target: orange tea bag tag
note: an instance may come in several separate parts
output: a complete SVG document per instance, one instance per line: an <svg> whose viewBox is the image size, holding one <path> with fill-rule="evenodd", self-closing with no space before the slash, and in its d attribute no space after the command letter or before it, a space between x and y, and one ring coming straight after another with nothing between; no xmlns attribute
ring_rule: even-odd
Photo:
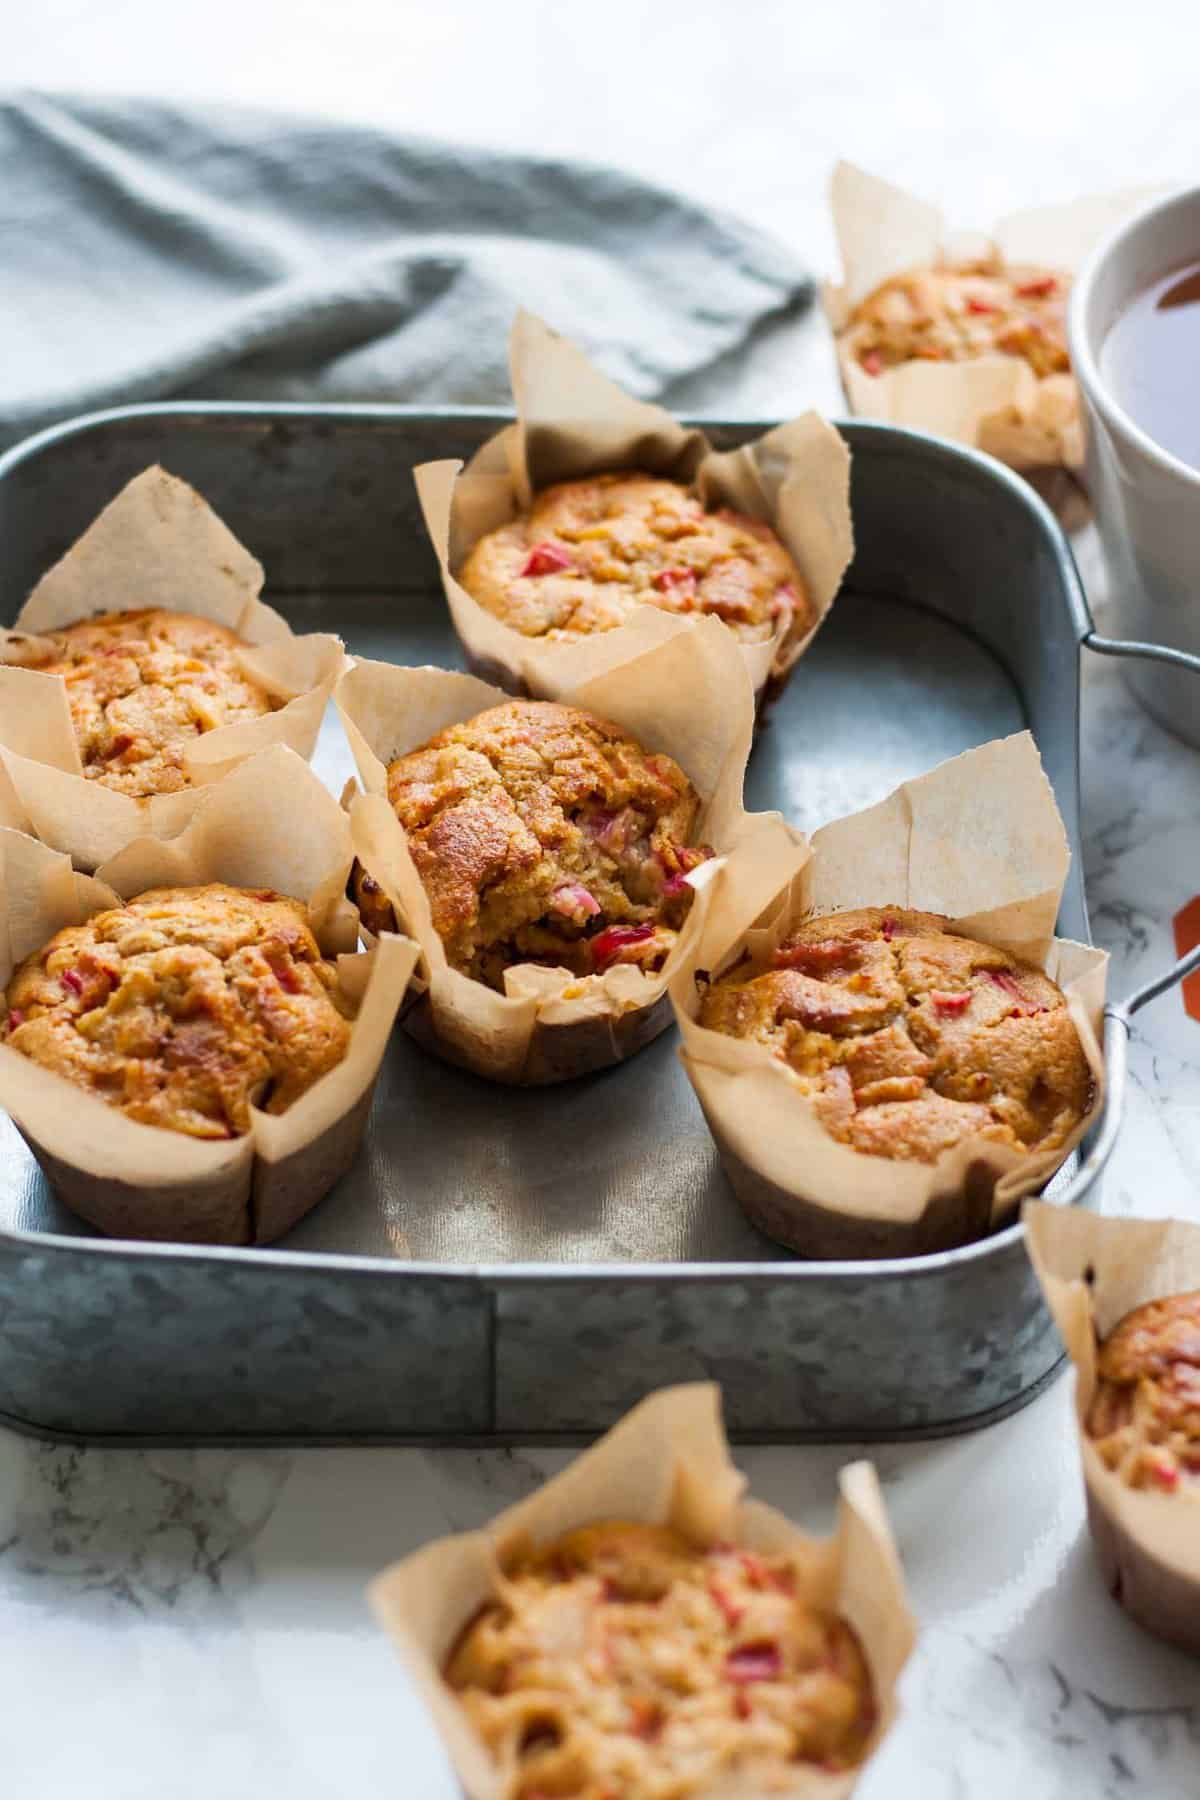
<svg viewBox="0 0 1200 1800"><path fill-rule="evenodd" d="M1173 923L1177 957L1183 958L1200 943L1200 895L1196 895L1176 913ZM1181 985L1181 992L1185 1009L1191 1018L1200 1022L1200 970L1185 979Z"/></svg>

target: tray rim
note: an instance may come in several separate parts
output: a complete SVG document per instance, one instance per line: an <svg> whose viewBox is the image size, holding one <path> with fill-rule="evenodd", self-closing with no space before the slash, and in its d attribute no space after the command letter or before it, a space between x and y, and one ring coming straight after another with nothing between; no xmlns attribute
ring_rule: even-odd
<svg viewBox="0 0 1200 1800"><path fill-rule="evenodd" d="M906 1258L643 1263L447 1263L335 1252L220 1245L193 1245L0 1228L0 1254L28 1257L69 1254L169 1265L260 1267L278 1276L343 1275L352 1280L423 1277L484 1288L572 1283L636 1285L740 1282L749 1284L816 1279L864 1280L873 1277L932 1279L1008 1251L1024 1239L1020 1218L1002 1230L959 1248ZM67 440L145 419L243 421L252 427L293 420L377 424L408 420L472 420L501 426L514 420L511 408L454 404L431 406L408 403L328 403L169 400L130 404L81 414L38 431L0 453L0 483ZM829 421L848 442L902 450L908 446L949 465L973 469L975 477L1000 487L1035 523L1053 557L1079 655L1095 626L1068 538L1047 504L1021 475L988 455L921 431L877 421L833 416ZM1123 1096L1111 1092L1106 1104L1117 1116L1098 1120L1092 1132L1103 1140L1088 1159L1092 1184L1110 1153L1123 1112ZM752 435L771 429L778 419L688 413L681 422ZM1074 725L1074 801L1078 818L1080 773L1078 705ZM1085 887L1080 876L1085 942L1092 942Z"/></svg>

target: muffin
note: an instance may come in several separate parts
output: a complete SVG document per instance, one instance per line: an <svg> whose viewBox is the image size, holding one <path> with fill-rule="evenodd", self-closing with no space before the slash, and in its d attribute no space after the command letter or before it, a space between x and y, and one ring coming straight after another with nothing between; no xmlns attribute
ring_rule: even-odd
<svg viewBox="0 0 1200 1800"><path fill-rule="evenodd" d="M1130 1619L1163 1640L1200 1656L1200 1376L1200 1226L1185 1220L1104 1216L1081 1207L1031 1201L1022 1209L1026 1248L1075 1373L1073 1406L1093 1550L1104 1586Z"/></svg>
<svg viewBox="0 0 1200 1800"><path fill-rule="evenodd" d="M1075 272L1095 241L1131 209L1133 195L1094 196L1083 202L1010 214L987 229L967 235L950 228L938 208L851 165L838 163L831 184L833 222L842 264L840 281L825 285L824 298L846 400L853 413L970 445L1029 475L1067 525L1085 505L1072 474L1083 466L1084 440L1081 404L1069 357L1065 317Z"/></svg>
<svg viewBox="0 0 1200 1800"><path fill-rule="evenodd" d="M907 781L875 805L822 826L793 875L780 872L764 895L760 859L737 844L703 888L691 957L670 973L670 995L681 1034L681 1056L737 1201L756 1228L804 1257L827 1259L924 1257L971 1243L1009 1223L1021 1198L1046 1186L1097 1117L1104 1088L1102 1031L1107 955L1053 933L1070 864L1070 843L1032 736L1025 731L963 753ZM878 899L899 893L906 905L878 906Z"/></svg>
<svg viewBox="0 0 1200 1800"><path fill-rule="evenodd" d="M526 963L587 976L624 964L652 973L664 964L694 898L687 876L713 853L691 843L700 809L699 796L670 756L646 753L617 725L573 706L544 701L510 701L443 730L426 744L389 764L386 795L403 828L451 968L503 994L506 969ZM374 932L391 927L392 909L369 872L359 865L352 888L366 926Z"/></svg>
<svg viewBox="0 0 1200 1800"><path fill-rule="evenodd" d="M763 707L778 694L834 602L853 552L849 445L834 427L812 410L720 451L700 429L624 392L569 342L528 313L517 312L509 345L515 419L484 442L466 464L447 460L420 465L413 474L454 627L473 672L513 694L560 698L621 663L633 663L667 636L718 620Z"/></svg>
<svg viewBox="0 0 1200 1800"><path fill-rule="evenodd" d="M765 1795L847 1800L897 1715L897 1683L916 1639L902 1572L875 1471L866 1461L840 1469L834 1531L818 1539L748 1494L722 1429L719 1389L695 1382L651 1393L555 1477L477 1530L428 1543L374 1579L369 1598L436 1724L469 1800L701 1800L764 1800Z"/></svg>
<svg viewBox="0 0 1200 1800"><path fill-rule="evenodd" d="M482 607L527 638L568 641L623 626L637 607L648 604L674 614L708 614L723 620L743 643L766 643L779 636L775 667L786 667L796 644L816 622L816 612L795 562L770 525L724 506L709 510L685 484L633 470L562 482L543 490L521 516L478 539L458 573L459 583Z"/></svg>
<svg viewBox="0 0 1200 1800"><path fill-rule="evenodd" d="M803 1571L794 1555L762 1553L724 1543L701 1549L668 1525L606 1521L580 1527L505 1563L501 1599L486 1605L463 1632L445 1664L444 1677L500 1771L503 1795L522 1800L553 1794L598 1800L601 1795L690 1796L790 1788L800 1764L842 1773L864 1760L877 1718L872 1679L860 1641L847 1621L801 1597Z"/></svg>
<svg viewBox="0 0 1200 1800"><path fill-rule="evenodd" d="M0 1042L89 1092L134 1121L201 1139L233 1139L251 1130L251 1107L280 1115L346 1055L351 1033L333 964L323 958L299 903L271 891L254 892L215 883L199 887L149 890L128 903L61 930L16 969L5 993Z"/></svg>
<svg viewBox="0 0 1200 1800"><path fill-rule="evenodd" d="M766 1045L793 1073L827 1135L868 1156L931 1164L963 1141L978 1139L1032 1155L1062 1149L1093 1103L1093 1077L1062 993L1049 977L1001 950L952 932L946 917L896 908L870 908L813 919L778 944L766 969L745 958L708 989L701 1002L698 1022L707 1029Z"/></svg>
<svg viewBox="0 0 1200 1800"><path fill-rule="evenodd" d="M340 638L323 632L293 633L285 618L260 599L265 571L194 489L156 466L131 479L34 586L10 630L0 635L0 786L10 782L20 808L19 825L71 858L77 870L95 871L140 838L176 839L194 817L206 788L259 751L281 743L307 760L314 751L330 694L345 662Z"/></svg>
<svg viewBox="0 0 1200 1800"><path fill-rule="evenodd" d="M1097 1361L1097 1385L1086 1419L1086 1428L1106 1468L1116 1474L1127 1487L1200 1499L1200 1290L1146 1302L1126 1315L1100 1344Z"/></svg>
<svg viewBox="0 0 1200 1800"><path fill-rule="evenodd" d="M1070 372L1066 332L1066 308L1071 279L1065 273L1032 267L1006 267L997 256L981 260L908 271L885 281L855 307L848 322L844 348L869 377L914 360L956 363L996 354L1021 358L1038 378Z"/></svg>
<svg viewBox="0 0 1200 1800"><path fill-rule="evenodd" d="M242 652L249 648L233 631L211 619L155 608L105 614L42 634L54 653L28 664L44 674L62 676L85 778L136 799L177 792L192 785L184 758L198 737L214 729L257 719L276 710L280 703L242 667Z"/></svg>

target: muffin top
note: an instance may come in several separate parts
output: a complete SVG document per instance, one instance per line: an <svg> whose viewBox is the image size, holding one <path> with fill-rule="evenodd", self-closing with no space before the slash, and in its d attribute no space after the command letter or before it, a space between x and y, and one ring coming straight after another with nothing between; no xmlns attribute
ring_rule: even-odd
<svg viewBox="0 0 1200 1800"><path fill-rule="evenodd" d="M694 895L684 877L712 852L688 845L699 813L699 798L682 770L667 755L646 753L615 724L573 707L542 701L509 701L441 732L426 745L392 762L387 776L387 795L403 827L451 966L503 992L505 968L523 962L563 968L584 977L623 962L654 971L665 961ZM391 912L370 877L359 870L355 892L366 923L375 930L391 928Z"/></svg>
<svg viewBox="0 0 1200 1800"><path fill-rule="evenodd" d="M1200 1290L1148 1302L1125 1316L1100 1346L1097 1364L1098 1383L1087 1418L1087 1429L1106 1465L1129 1487L1167 1493L1181 1492L1200 1500Z"/></svg>
<svg viewBox="0 0 1200 1800"><path fill-rule="evenodd" d="M1033 267L1007 267L997 259L905 272L886 281L856 307L847 330L850 353L870 376L911 360L961 362L994 352L1024 358L1038 378L1070 370L1066 333L1066 304L1071 282L1066 274Z"/></svg>
<svg viewBox="0 0 1200 1800"><path fill-rule="evenodd" d="M741 1791L735 1782L773 1790L798 1763L842 1771L862 1761L876 1716L871 1678L860 1644L848 1623L802 1598L800 1572L790 1558L720 1545L701 1550L667 1527L612 1521L580 1528L519 1559L505 1571L501 1598L473 1619L449 1657L444 1675L499 1766L506 1796L568 1795L584 1800L621 1795L664 1800Z"/></svg>
<svg viewBox="0 0 1200 1800"><path fill-rule="evenodd" d="M347 1052L351 1029L335 997L336 969L323 958L299 903L274 893L212 884L194 888L149 890L126 904L61 931L17 969L6 990L0 1041L93 1093L134 1120L202 1138L231 1139L250 1130L250 1106L281 1114Z"/></svg>
<svg viewBox="0 0 1200 1800"><path fill-rule="evenodd" d="M208 619L160 608L101 615L43 635L57 647L54 656L33 666L43 673L63 676L85 777L136 799L178 791L191 785L183 757L197 737L211 730L268 714L280 704L241 667L240 653L249 648L231 630Z"/></svg>
<svg viewBox="0 0 1200 1800"><path fill-rule="evenodd" d="M623 625L637 605L650 604L670 612L710 614L723 620L746 642L764 642L782 632L781 655L814 623L814 614L800 570L769 525L726 508L709 511L684 484L635 472L621 472L557 484L536 495L531 510L478 540L458 573L459 582L483 607L526 636L565 640Z"/></svg>
<svg viewBox="0 0 1200 1800"><path fill-rule="evenodd" d="M873 908L814 918L781 943L765 971L744 959L706 991L699 1020L708 1029L764 1043L794 1071L828 1134L863 1154L930 1163L963 1139L978 1137L1028 1153L1058 1150L1088 1110L1092 1097L1091 1073L1061 991L1047 976L994 947L951 933L945 917L895 908Z"/></svg>

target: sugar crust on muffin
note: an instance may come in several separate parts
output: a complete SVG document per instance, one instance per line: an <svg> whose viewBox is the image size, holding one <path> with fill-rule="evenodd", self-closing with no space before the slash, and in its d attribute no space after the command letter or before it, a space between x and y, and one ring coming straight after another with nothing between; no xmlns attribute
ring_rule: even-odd
<svg viewBox="0 0 1200 1800"><path fill-rule="evenodd" d="M251 1129L251 1106L280 1115L346 1054L351 1028L336 991L336 969L322 955L299 903L273 892L210 884L192 888L150 890L127 903L60 931L13 973L0 1014L0 1041L102 1099L132 1120L209 1140L237 1137Z"/></svg>
<svg viewBox="0 0 1200 1800"><path fill-rule="evenodd" d="M43 634L55 645L55 654L29 666L64 679L71 718L85 777L136 799L175 792L192 785L184 759L198 737L216 728L265 716L282 704L244 670L241 658L248 646L230 629L212 620L166 609L144 609L103 615Z"/></svg>
<svg viewBox="0 0 1200 1800"><path fill-rule="evenodd" d="M854 308L843 339L847 352L872 377L911 360L958 363L991 353L1022 358L1038 377L1070 372L1066 332L1066 308L1071 278L1062 272L1032 267L1006 267L997 259L984 260L904 272L884 282Z"/></svg>
<svg viewBox="0 0 1200 1800"><path fill-rule="evenodd" d="M1149 1301L1126 1315L1099 1346L1096 1390L1088 1412L1087 1429L1104 1463L1127 1487L1171 1494L1178 1492L1200 1501L1200 1290Z"/></svg>
<svg viewBox="0 0 1200 1800"><path fill-rule="evenodd" d="M458 581L481 606L527 637L568 640L622 626L637 606L649 604L671 613L718 616L745 642L766 642L780 634L780 659L816 620L804 581L789 552L768 524L725 507L709 509L682 483L635 472L618 472L557 484L537 494L529 511L478 540L458 572Z"/></svg>
<svg viewBox="0 0 1200 1800"><path fill-rule="evenodd" d="M693 899L687 875L712 853L692 842L700 810L699 795L669 755L645 752L617 725L574 707L543 701L510 701L451 727L389 765L386 794L403 827L451 967L503 992L505 969L520 962L565 968L582 977L625 963L653 972L666 960ZM370 930L392 929L392 911L374 879L360 867L355 873L355 899Z"/></svg>
<svg viewBox="0 0 1200 1800"><path fill-rule="evenodd" d="M828 1134L862 1154L929 1163L965 1139L979 1138L1032 1154L1058 1150L1090 1109L1093 1078L1061 990L1045 974L996 948L950 932L945 917L897 908L873 908L831 915L807 922L779 945L766 969L744 959L706 990L698 1020L706 1028L765 1044L792 1071Z"/></svg>
<svg viewBox="0 0 1200 1800"><path fill-rule="evenodd" d="M606 1521L579 1528L508 1563L498 1597L469 1623L448 1658L444 1676L499 1767L506 1800L553 1794L592 1800L623 1794L686 1800L744 1783L753 1792L773 1790L805 1763L833 1772L853 1768L864 1757L877 1715L871 1677L861 1646L848 1623L804 1598L801 1572L788 1555L762 1555L727 1543L701 1549L665 1526Z"/></svg>

